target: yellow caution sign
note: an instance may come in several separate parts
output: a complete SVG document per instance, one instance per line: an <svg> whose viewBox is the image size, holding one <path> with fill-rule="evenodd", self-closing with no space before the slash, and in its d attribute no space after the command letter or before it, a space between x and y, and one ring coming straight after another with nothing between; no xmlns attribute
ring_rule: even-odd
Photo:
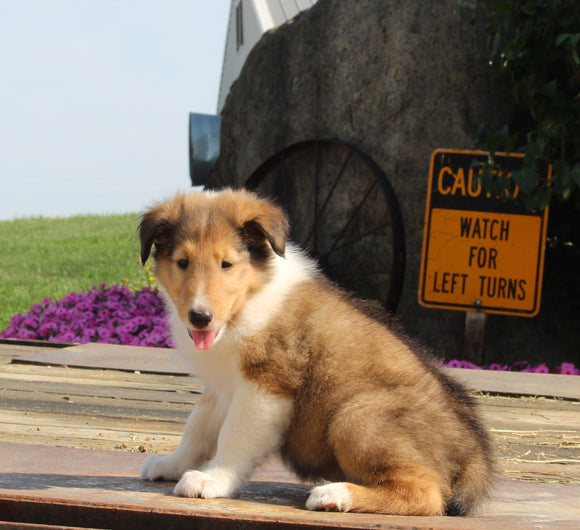
<svg viewBox="0 0 580 530"><path fill-rule="evenodd" d="M548 209L541 212L530 212L512 200L493 196L482 189L473 161L487 162L489 153L477 151L436 150L431 159L418 298L421 305L429 307L528 316L534 316L539 312ZM523 166L523 155L496 154L494 162L507 174ZM551 168L547 167L545 178L549 178Z"/></svg>

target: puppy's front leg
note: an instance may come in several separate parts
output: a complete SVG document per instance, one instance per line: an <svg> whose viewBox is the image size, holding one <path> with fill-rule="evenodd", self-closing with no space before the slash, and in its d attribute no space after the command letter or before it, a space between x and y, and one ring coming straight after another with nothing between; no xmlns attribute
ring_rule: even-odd
<svg viewBox="0 0 580 530"><path fill-rule="evenodd" d="M261 388L255 383L244 381L237 390L219 435L216 455L205 471L187 471L173 490L176 495L190 497L216 498L233 496L248 478L257 465L278 448L290 421L293 403L291 399L272 395Z"/></svg>
<svg viewBox="0 0 580 530"><path fill-rule="evenodd" d="M150 455L141 469L141 479L178 481L186 471L198 468L214 456L216 450L218 435L224 420L227 410L215 394L206 389L199 404L191 413L186 424L182 438L178 446L174 452L165 456Z"/></svg>

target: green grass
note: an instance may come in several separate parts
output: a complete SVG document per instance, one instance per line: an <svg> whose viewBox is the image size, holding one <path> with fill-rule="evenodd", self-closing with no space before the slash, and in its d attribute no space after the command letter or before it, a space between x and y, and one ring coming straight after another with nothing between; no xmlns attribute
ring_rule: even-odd
<svg viewBox="0 0 580 530"><path fill-rule="evenodd" d="M27 312L32 305L48 297L57 300L72 292L86 292L94 285L105 284L123 284L134 290L149 284L148 275L139 264L138 214L104 216L84 216L54 219L38 218L0 222L0 330L5 329L14 314Z"/></svg>

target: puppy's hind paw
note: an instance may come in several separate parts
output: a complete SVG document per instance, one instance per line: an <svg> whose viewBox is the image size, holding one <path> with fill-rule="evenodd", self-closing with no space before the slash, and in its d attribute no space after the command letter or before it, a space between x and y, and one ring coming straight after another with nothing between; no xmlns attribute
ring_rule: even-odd
<svg viewBox="0 0 580 530"><path fill-rule="evenodd" d="M337 511L348 512L352 506L352 497L345 483L331 483L326 485L315 487L311 492L306 502L306 508L310 510L327 511Z"/></svg>

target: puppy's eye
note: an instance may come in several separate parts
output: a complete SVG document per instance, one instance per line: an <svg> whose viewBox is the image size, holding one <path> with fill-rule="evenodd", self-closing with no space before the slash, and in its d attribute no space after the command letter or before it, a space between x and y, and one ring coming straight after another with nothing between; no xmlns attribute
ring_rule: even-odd
<svg viewBox="0 0 580 530"><path fill-rule="evenodd" d="M231 261L227 260L223 260L221 264L222 269L226 270L229 269L233 267L233 263Z"/></svg>
<svg viewBox="0 0 580 530"><path fill-rule="evenodd" d="M180 269L185 270L188 268L189 262L187 259L181 259L177 261L177 265Z"/></svg>

